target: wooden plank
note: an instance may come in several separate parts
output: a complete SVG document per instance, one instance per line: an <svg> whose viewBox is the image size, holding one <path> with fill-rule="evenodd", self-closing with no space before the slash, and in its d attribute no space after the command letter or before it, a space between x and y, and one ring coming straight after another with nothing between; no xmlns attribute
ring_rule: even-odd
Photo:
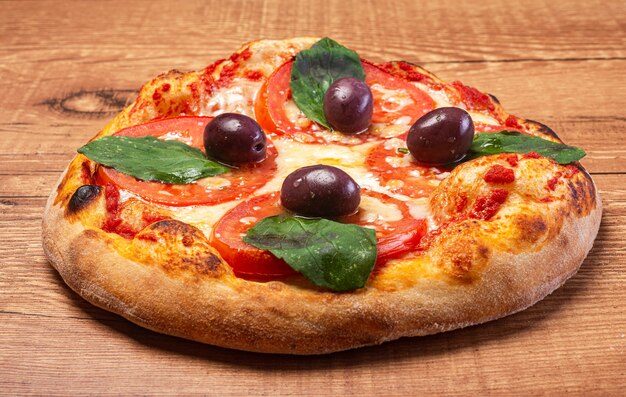
<svg viewBox="0 0 626 397"><path fill-rule="evenodd" d="M74 394L104 392L117 394L140 393L146 390L183 394L210 392L222 395L239 395L243 393L301 395L315 390L322 394L380 393L405 395L417 390L427 393L467 393L488 391L492 393L559 393L565 390L576 393L591 392L606 394L617 393L626 385L619 372L624 363L626 319L622 307L626 274L621 271L626 250L622 243L626 234L626 193L620 175L596 175L605 208L602 228L593 250L578 274L557 291L530 309L509 317L480 326L430 337L405 339L379 346L312 358L260 355L217 348L157 334L133 325L117 316L92 306L73 293L47 263L40 246L40 216L46 198L13 198L0 201L0 239L5 243L0 248L3 270L0 276L0 345L5 346L0 357L0 367L4 368L0 384L34 394ZM232 382L234 371L239 381Z"/></svg>
<svg viewBox="0 0 626 397"><path fill-rule="evenodd" d="M146 55L175 59L190 50L209 61L217 55L225 56L233 48L244 42L261 38L280 38L317 35L328 35L353 46L358 50L367 50L383 58L411 56L424 62L462 60L608 58L625 56L624 19L626 8L623 1L555 2L533 0L517 3L504 0L460 2L449 0L427 3L407 0L392 2L382 7L374 0L319 1L315 2L278 0L254 1L229 5L216 0L210 2L197 1L180 3L156 2L138 8L129 2L117 1L98 4L70 1L53 5L29 1L3 2L6 11L0 17L0 25L5 33L16 32L20 34L5 34L0 56L16 62L22 57L43 61L50 58L64 58L69 50L83 55L83 62L88 63L94 52L115 60L142 58Z"/></svg>

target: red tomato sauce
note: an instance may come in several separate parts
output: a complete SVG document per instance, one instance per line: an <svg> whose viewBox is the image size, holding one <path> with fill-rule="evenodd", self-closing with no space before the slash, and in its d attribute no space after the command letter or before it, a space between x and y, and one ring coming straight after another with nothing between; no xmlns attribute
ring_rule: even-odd
<svg viewBox="0 0 626 397"><path fill-rule="evenodd" d="M485 220L489 220L496 215L501 206L506 200L509 194L508 190L500 189L493 189L486 195L478 197L469 215L471 218Z"/></svg>
<svg viewBox="0 0 626 397"><path fill-rule="evenodd" d="M483 178L487 183L496 184L507 184L511 183L515 181L515 175L513 170L509 168L504 167L498 164L496 164L490 168Z"/></svg>

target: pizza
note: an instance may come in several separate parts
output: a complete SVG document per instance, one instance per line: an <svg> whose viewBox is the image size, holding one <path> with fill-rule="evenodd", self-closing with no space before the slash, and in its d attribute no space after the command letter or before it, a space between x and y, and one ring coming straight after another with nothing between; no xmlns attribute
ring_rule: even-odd
<svg viewBox="0 0 626 397"><path fill-rule="evenodd" d="M251 351L296 354L321 354L385 342L402 337L432 334L490 321L524 309L544 298L575 274L593 244L601 219L601 202L592 179L578 161L585 152L562 142L548 126L508 114L494 97L457 81L448 83L420 67L404 61L373 63L331 39L298 38L249 42L229 57L195 72L168 71L143 85L137 98L77 152L49 198L43 219L43 246L50 261L70 287L89 302L154 331L224 347Z"/></svg>

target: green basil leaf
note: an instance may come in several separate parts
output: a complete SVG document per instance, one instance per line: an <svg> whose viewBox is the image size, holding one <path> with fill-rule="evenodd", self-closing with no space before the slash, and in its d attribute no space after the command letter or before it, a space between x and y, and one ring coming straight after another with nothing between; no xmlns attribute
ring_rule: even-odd
<svg viewBox="0 0 626 397"><path fill-rule="evenodd" d="M172 184L186 184L205 177L214 176L228 171L230 168L219 163L206 159L205 155L200 150L175 140L163 141L151 136L147 136L138 138L122 136L106 136L95 140L78 149L78 152L103 165L145 181L157 181Z"/></svg>
<svg viewBox="0 0 626 397"><path fill-rule="evenodd" d="M364 81L365 73L357 53L328 38L323 38L309 49L301 51L297 54L292 68L290 85L294 101L299 109L309 118L327 128L331 128L326 120L323 109L323 98L330 85L337 79L345 77L354 77Z"/></svg>
<svg viewBox="0 0 626 397"><path fill-rule="evenodd" d="M267 250L279 258L283 259L295 270L301 273L315 284L336 291L353 290L364 286L375 264L377 254L376 235L374 230L351 224L345 224L323 219L308 219L290 216L274 216L263 219L248 231L247 235L243 237L244 242L260 249Z"/></svg>
<svg viewBox="0 0 626 397"><path fill-rule="evenodd" d="M568 164L579 160L586 155L585 151L580 148L550 141L534 136L524 134L514 131L503 131L496 133L481 133L476 135L467 158L470 159L486 155L490 155L504 153L519 153L524 154L535 152L543 156L554 160L560 164Z"/></svg>

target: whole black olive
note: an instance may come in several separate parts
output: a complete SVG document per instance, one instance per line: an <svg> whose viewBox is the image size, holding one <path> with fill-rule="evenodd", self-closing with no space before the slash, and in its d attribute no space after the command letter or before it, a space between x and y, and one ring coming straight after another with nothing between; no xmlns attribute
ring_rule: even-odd
<svg viewBox="0 0 626 397"><path fill-rule="evenodd" d="M373 112L373 96L369 87L362 81L356 78L350 77L345 77L337 80L329 87L324 96L323 108L326 119L333 128L341 132L348 133L358 133L368 129Z"/></svg>
<svg viewBox="0 0 626 397"><path fill-rule="evenodd" d="M339 168L323 165L314 165L300 168L288 175L283 182L281 189L281 202L284 207L300 215L312 217L335 217L352 214L357 210L360 203L360 187L348 174Z"/></svg>
<svg viewBox="0 0 626 397"><path fill-rule="evenodd" d="M462 159L470 149L474 135L474 126L470 115L464 109L453 107L442 107L429 112L416 121L410 129L407 138L407 145L408 149L415 159L419 162L437 165L456 162Z"/></svg>
<svg viewBox="0 0 626 397"><path fill-rule="evenodd" d="M264 160L266 156L267 144L265 134L257 122L251 118L241 114L229 113L225 113L217 116L206 125L204 132L204 144L207 156L225 164L232 165L237 165L247 163L255 163Z"/></svg>

